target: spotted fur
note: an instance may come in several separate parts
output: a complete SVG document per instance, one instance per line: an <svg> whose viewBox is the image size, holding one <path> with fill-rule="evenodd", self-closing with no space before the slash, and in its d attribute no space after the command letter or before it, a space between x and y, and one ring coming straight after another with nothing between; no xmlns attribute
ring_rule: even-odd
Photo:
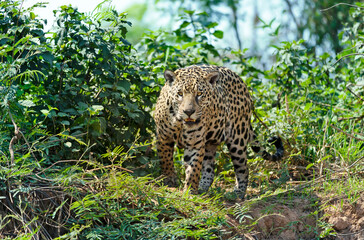
<svg viewBox="0 0 364 240"><path fill-rule="evenodd" d="M172 186L177 186L177 177L174 169L173 158L173 152L175 143L180 148L184 148L184 158L186 170L185 190L189 187L192 193L207 191L213 181L214 175L214 165L217 146L224 141L229 149L236 176L236 183L235 192L243 199L247 187L249 171L247 167L247 144L252 141L252 148L255 152L259 152L260 148L251 127L251 118L253 103L246 85L237 74L225 67L202 65L204 66L192 66L172 71L166 70L164 74L166 81L156 105L154 117L156 123L158 155L161 161L162 172L165 176L165 184ZM280 160L283 155L283 146L280 138L276 137L269 140L277 147L276 153L272 155L264 150L262 154L263 158L276 161Z"/></svg>

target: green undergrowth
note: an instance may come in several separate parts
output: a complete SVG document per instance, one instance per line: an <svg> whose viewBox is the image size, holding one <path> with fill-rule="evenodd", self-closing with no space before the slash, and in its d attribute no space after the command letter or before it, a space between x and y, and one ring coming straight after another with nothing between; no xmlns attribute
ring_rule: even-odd
<svg viewBox="0 0 364 240"><path fill-rule="evenodd" d="M100 184L104 185L102 189L98 189L95 193L90 193L71 204L70 208L75 214L76 221L71 228L71 232L60 238L67 238L82 229L78 236L79 238L98 239L167 239L179 237L207 238L222 235L223 226L227 225L224 215L226 214L226 210L224 211L218 201L218 197L211 198L184 194L178 191L170 191L163 187L156 186L159 182L155 182L153 178L147 177L142 177L136 178L127 173L110 171L92 185L96 185ZM107 224L108 220L111 224Z"/></svg>
<svg viewBox="0 0 364 240"><path fill-rule="evenodd" d="M37 237L48 239L217 239L231 239L258 234L266 236L274 234L258 228L262 219L282 214L282 205L294 209L300 209L306 218L315 218L320 225L308 225L304 232L312 236L335 234L335 230L323 220L323 212L329 201L337 198L346 200L354 205L363 191L361 171L355 163L350 168L336 170L321 176L315 173L310 180L300 181L299 185L288 182L274 182L273 172L261 179L272 185L262 184L255 188L259 192L252 192L253 187L248 190L248 199L243 202L237 199L232 192L232 181L225 181L226 176L219 174L210 190L204 195L192 195L177 188L168 188L161 183L162 178L157 178L150 176L136 177L131 170L123 168L123 163L133 158L132 151L125 151L122 147L118 147L103 156L112 163L107 165L90 160L86 161L76 160L74 165L66 165L61 162L49 168L33 173L25 158L16 159L16 164L10 169L3 165L1 173L4 180L1 192L2 196L1 223L2 235L4 239L29 239ZM296 224L293 220L292 225L302 224L306 221L298 219ZM260 215L253 217L252 213L258 209ZM252 176L250 185L254 185L255 177Z"/></svg>
<svg viewBox="0 0 364 240"><path fill-rule="evenodd" d="M225 35L205 12L187 11L181 13L173 31L150 31L134 46L127 41L127 33L132 26L125 13L119 13L112 8L102 12L103 3L90 15L82 13L71 6L63 6L55 12L56 23L53 32L45 32L43 21L34 14L34 8L45 5L41 3L24 10L19 1L0 1L0 232L0 238L8 239L229 239L258 236L260 221L279 213L279 206L302 207L316 220L312 224L305 223L300 237L307 233L312 234L310 239L334 236L337 232L322 214L328 203L337 199L345 201L354 206L363 192L364 126L364 60L363 3L358 3L347 10L354 22L346 24L339 37L344 50L335 56L327 53L315 55L303 40L284 42L273 46L275 63L265 69L260 69L259 58L245 54L249 50L220 49L215 46L216 41ZM252 121L260 142L270 153L275 150L265 142L271 135L279 135L283 140L285 154L282 161L273 163L251 154L248 162L250 174L246 202L241 202L233 192L235 181L234 170L226 147L220 146L216 158L215 180L210 190L204 195L192 195L182 192L184 173L183 150L176 149L174 162L181 185L179 189L171 189L161 185L160 170L154 142L154 124L152 115L157 97L164 82L163 73L165 69L175 69L193 64L211 64L227 66L239 74L251 92L255 107ZM267 239L289 227L282 226L280 231L269 230L263 238ZM266 28L278 38L278 29ZM258 207L261 215L253 217L253 213Z"/></svg>
<svg viewBox="0 0 364 240"><path fill-rule="evenodd" d="M110 165L101 165L91 161L78 161L72 166L62 166L46 169L34 175L30 172L25 159L18 159L19 168L10 169L6 172L2 169L3 176L6 180L2 188L2 196L5 201L1 210L2 221L1 222L2 236L9 239L17 235L17 239L26 239L36 237L47 239L57 237L57 239L177 239L181 238L204 239L218 238L224 235L229 227L225 217L229 210L225 208L221 200L221 195L208 196L204 195L195 195L162 186L159 180L149 176L141 177L134 177L130 170L125 169L120 165L129 158L128 152L123 152L118 148L104 156L111 157L115 161Z"/></svg>

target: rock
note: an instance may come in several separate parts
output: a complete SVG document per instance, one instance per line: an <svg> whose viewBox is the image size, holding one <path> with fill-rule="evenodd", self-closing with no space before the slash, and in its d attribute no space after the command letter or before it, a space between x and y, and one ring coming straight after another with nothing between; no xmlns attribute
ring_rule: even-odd
<svg viewBox="0 0 364 240"><path fill-rule="evenodd" d="M364 229L364 217L363 217L359 219L357 223L358 227L359 225L361 229Z"/></svg>
<svg viewBox="0 0 364 240"><path fill-rule="evenodd" d="M330 218L329 222L332 224L333 224L334 229L338 231L344 230L346 228L350 225L350 221L347 217L343 216L345 217L338 216L340 217L334 217Z"/></svg>

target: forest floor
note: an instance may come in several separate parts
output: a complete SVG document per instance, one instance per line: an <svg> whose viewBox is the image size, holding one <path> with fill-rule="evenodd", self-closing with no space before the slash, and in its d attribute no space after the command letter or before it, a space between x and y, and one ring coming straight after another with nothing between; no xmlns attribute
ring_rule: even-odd
<svg viewBox="0 0 364 240"><path fill-rule="evenodd" d="M89 172L81 172L75 179L82 180L63 187L53 185L53 181L42 178L43 183L35 182L22 191L13 194L16 184L1 192L0 207L0 239L44 239L53 239L63 235L62 239L72 239L72 235L83 238L100 232L100 239L106 239L108 232L103 228L113 226L113 232L120 231L117 239L167 239L172 236L176 239L268 239L272 240L315 239L327 239L360 240L364 239L364 195L363 172L358 164L359 172L349 168L331 169L332 174L319 176L303 168L299 172L293 168L288 169L290 180L278 184L279 177L273 176L269 181L268 186L259 186L256 181L251 183L247 191L246 200L237 199L232 189L234 184L230 175L225 180L220 173L213 185L206 195L193 195L184 193L182 184L178 189L164 186L160 182L162 178L156 179L149 177L136 177L118 169L111 170L106 166L110 171L98 178L89 178ZM79 223L79 229L74 230L68 226L71 221ZM252 169L252 177L261 171ZM153 229L149 226L155 226L156 235L150 234ZM125 223L130 231L129 236L124 227ZM304 175L311 175L305 180L300 179ZM364 157L355 162L359 164ZM107 239L115 239L111 235Z"/></svg>
<svg viewBox="0 0 364 240"><path fill-rule="evenodd" d="M235 214L227 214L226 217L229 226L225 229L228 234L224 236L220 236L220 239L253 239L285 240L308 239L329 239L352 240L364 240L364 184L362 184L362 173L357 176L358 185L352 184L351 179L355 174L351 175L348 173L340 173L334 175L328 180L323 177L315 180L307 181L292 181L296 186L289 184L286 187L287 190L279 190L275 193L271 192L260 197L255 188L248 188L248 199L244 201L235 199L231 200L225 199L223 202L225 209L234 208L238 205L247 207L243 221ZM182 192L180 189L168 188L172 191ZM233 189L226 189L228 193ZM333 189L327 189L329 185Z"/></svg>
<svg viewBox="0 0 364 240"><path fill-rule="evenodd" d="M354 203L339 196L328 200L324 197L317 195L307 199L302 198L302 196L290 197L290 199L281 199L277 201L272 200L257 203L252 205L249 210L249 214L252 218L246 220L245 224L256 221L249 233L243 235L248 239L280 239L284 240L307 239L314 239L318 237L317 229L325 231L325 225L318 226L319 221L328 223L326 227L331 227L335 230L336 234L331 236L325 236L325 239L338 239L349 240L364 239L364 193L363 191ZM239 223L234 216L229 216L229 222L236 226ZM314 200L321 205L317 206L311 202ZM318 209L321 209L318 214L314 214Z"/></svg>

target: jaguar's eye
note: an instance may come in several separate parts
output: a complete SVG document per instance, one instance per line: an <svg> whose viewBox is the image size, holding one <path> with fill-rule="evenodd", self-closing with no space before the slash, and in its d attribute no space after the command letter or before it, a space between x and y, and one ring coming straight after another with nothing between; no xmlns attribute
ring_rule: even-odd
<svg viewBox="0 0 364 240"><path fill-rule="evenodd" d="M202 92L198 92L197 95L197 96L201 96L202 94Z"/></svg>
<svg viewBox="0 0 364 240"><path fill-rule="evenodd" d="M177 92L178 96L183 96L183 92L181 91L179 91Z"/></svg>

